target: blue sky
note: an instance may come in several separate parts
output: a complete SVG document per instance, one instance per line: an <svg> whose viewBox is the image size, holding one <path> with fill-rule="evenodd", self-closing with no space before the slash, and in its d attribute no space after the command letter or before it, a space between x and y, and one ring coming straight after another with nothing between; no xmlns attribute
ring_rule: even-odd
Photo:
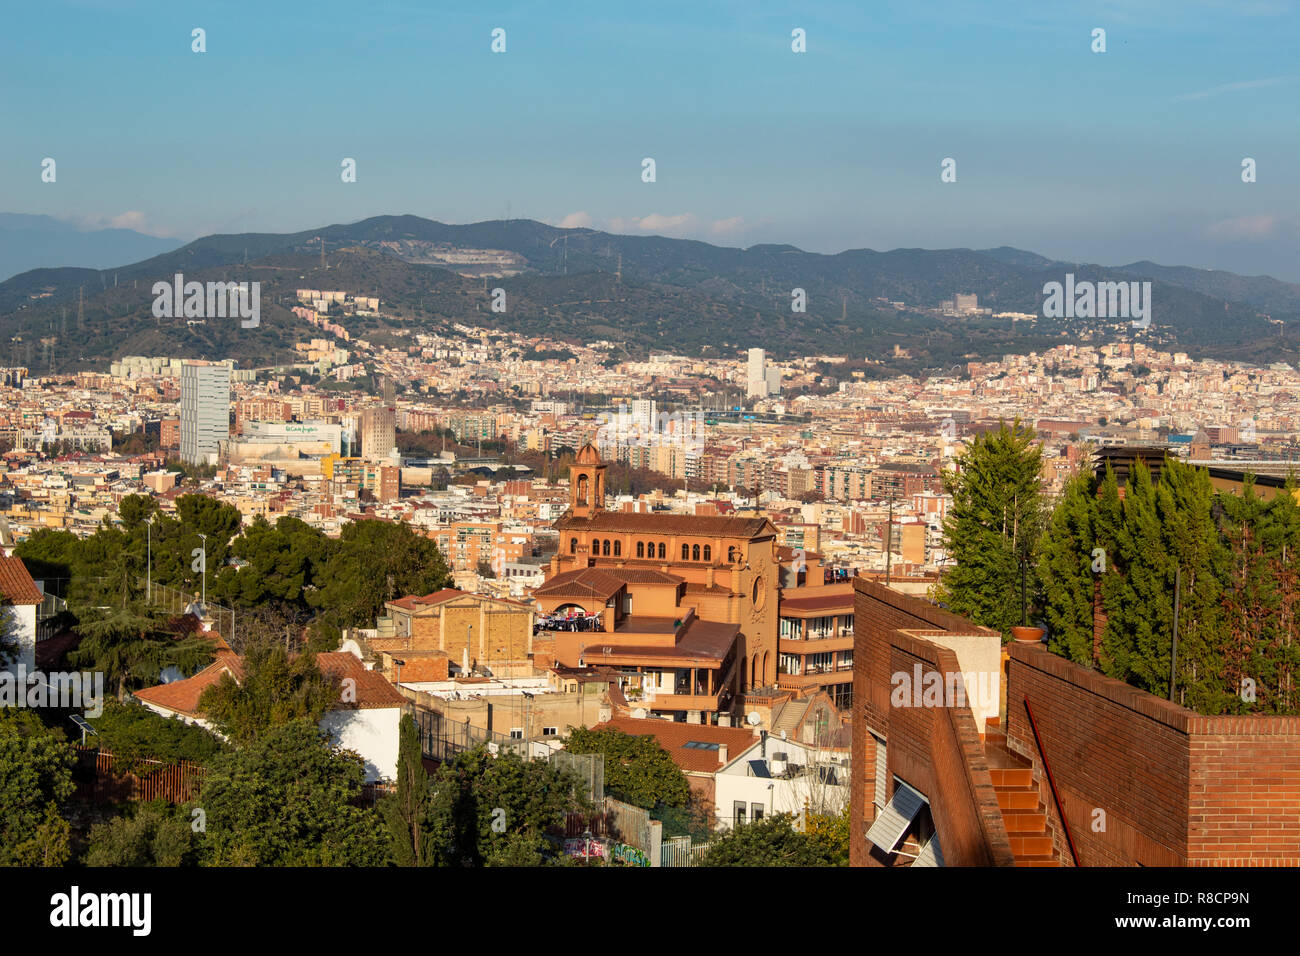
<svg viewBox="0 0 1300 956"><path fill-rule="evenodd" d="M760 0L632 3L567 0L516 4L417 2L45 2L10 6L0 41L2 211L53 215L88 225L118 225L186 239L213 232L289 231L395 212L466 223L511 215L622 232L685 236L735 246L784 241L812 250L1013 245L1064 259L1117 264L1140 258L1300 280L1300 56L1300 14L1292 2L1210 0L882 2L771 3ZM1241 183L1242 157L1258 161L1258 182ZM357 183L340 182L342 158L357 159ZM940 161L957 160L957 183L940 183ZM42 158L57 160L57 183L40 182ZM657 182L641 182L641 158L656 159ZM807 31L807 53L791 52L791 29ZM206 29L207 53L190 52L194 27ZM506 53L489 51L494 27L506 29ZM1091 52L1091 31L1106 29L1107 53Z"/></svg>

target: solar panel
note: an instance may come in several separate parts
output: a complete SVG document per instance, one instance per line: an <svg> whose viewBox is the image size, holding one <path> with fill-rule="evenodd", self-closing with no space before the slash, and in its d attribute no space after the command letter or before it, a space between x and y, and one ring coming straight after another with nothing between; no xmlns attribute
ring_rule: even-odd
<svg viewBox="0 0 1300 956"><path fill-rule="evenodd" d="M895 791L888 804L873 823L867 834L867 838L877 847L887 853L894 853L926 800L920 793L901 781L896 781Z"/></svg>

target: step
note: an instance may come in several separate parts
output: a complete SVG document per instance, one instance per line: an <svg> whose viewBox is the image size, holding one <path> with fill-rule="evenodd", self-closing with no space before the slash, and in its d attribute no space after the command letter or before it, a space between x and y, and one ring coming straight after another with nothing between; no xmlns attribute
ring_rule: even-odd
<svg viewBox="0 0 1300 956"><path fill-rule="evenodd" d="M1003 810L1037 810L1040 801L1037 790L1031 787L1022 788L1000 788L995 790L999 807Z"/></svg>
<svg viewBox="0 0 1300 956"><path fill-rule="evenodd" d="M1046 833L1046 813L1036 810L1003 810L1003 817L1006 830L1009 836L1040 835Z"/></svg>
<svg viewBox="0 0 1300 956"><path fill-rule="evenodd" d="M1031 768L1026 767L1022 768L990 768L989 772L994 788L1021 788L1034 786L1033 772Z"/></svg>
<svg viewBox="0 0 1300 956"><path fill-rule="evenodd" d="M1059 867L1060 863L1055 858L1046 856L1031 857L1017 858L1014 864L1019 867Z"/></svg>
<svg viewBox="0 0 1300 956"><path fill-rule="evenodd" d="M1046 856L1051 856L1053 852L1052 838L1041 834L1041 836L1014 836L1010 837L1012 853L1017 859L1024 858Z"/></svg>

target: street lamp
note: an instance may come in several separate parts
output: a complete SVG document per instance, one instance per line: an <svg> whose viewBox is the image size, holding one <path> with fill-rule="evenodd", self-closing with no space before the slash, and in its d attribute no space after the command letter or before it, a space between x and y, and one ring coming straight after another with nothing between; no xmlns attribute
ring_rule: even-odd
<svg viewBox="0 0 1300 956"><path fill-rule="evenodd" d="M201 605L202 613L206 618L206 568L207 564L206 553L206 541L207 535L199 532L198 535L203 540L202 557L203 564L202 569L202 592Z"/></svg>
<svg viewBox="0 0 1300 956"><path fill-rule="evenodd" d="M151 573L151 531L157 512L151 513L147 523L147 602L152 604Z"/></svg>

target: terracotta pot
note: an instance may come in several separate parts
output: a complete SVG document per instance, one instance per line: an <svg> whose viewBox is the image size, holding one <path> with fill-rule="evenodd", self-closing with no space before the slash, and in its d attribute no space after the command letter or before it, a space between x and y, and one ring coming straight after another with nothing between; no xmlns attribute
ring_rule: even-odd
<svg viewBox="0 0 1300 956"><path fill-rule="evenodd" d="M1040 627L1030 627L1016 626L1011 629L1011 633L1014 640L1018 642L1036 644L1040 643L1042 638L1045 633L1044 629Z"/></svg>

